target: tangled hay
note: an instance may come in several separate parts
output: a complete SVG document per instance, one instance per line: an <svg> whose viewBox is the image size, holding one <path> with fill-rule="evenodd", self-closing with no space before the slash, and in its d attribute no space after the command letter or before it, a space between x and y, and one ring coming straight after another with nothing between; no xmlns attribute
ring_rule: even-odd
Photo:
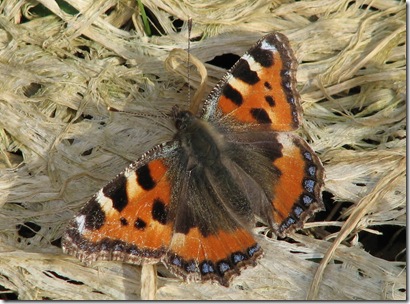
<svg viewBox="0 0 410 304"><path fill-rule="evenodd" d="M241 55L265 33L279 31L287 35L299 61L298 82L304 109L304 124L300 131L320 155L326 171L325 199L328 212L305 226L307 232L313 231L317 238L300 233L292 235L293 242L272 239L263 227L257 228L265 254L256 267L245 270L228 288L210 284L186 284L173 277L160 265L157 299L300 299L313 298L331 300L373 299L402 300L406 298L405 241L403 237L406 227L406 44L406 2L397 0L235 1L185 1L153 0L149 1L113 0L20 1L3 0L0 5L0 299L140 299L140 267L116 262L99 262L88 268L75 259L62 253L59 241L67 223L86 200L140 154L171 136L166 119L134 116L108 112L107 105L132 112L152 114L166 113L176 104L187 104L186 79L164 69L164 62L172 48L186 48L188 15L194 22L190 52L205 63L225 53ZM207 63L210 89L224 73L224 69ZM194 88L198 86L199 78L192 72L190 83ZM144 22L144 12L148 12L148 27Z"/></svg>

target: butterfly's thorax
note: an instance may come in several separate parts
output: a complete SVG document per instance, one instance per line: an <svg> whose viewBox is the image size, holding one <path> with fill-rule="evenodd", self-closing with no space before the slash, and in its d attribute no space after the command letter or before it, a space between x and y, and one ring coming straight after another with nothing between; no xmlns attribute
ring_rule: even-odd
<svg viewBox="0 0 410 304"><path fill-rule="evenodd" d="M180 141L189 159L188 161L189 165L187 169L191 169L197 165L201 165L205 167L213 166L219 163L220 154L223 147L223 135L219 133L213 125L195 116L190 111L181 111L176 114L175 120L175 124L178 130L175 139Z"/></svg>

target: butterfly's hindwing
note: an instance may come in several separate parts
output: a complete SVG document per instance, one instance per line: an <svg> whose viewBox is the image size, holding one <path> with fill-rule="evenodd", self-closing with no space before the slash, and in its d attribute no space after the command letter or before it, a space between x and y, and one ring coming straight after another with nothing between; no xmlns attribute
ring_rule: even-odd
<svg viewBox="0 0 410 304"><path fill-rule="evenodd" d="M320 160L315 153L305 141L295 134L283 132L285 133L278 133L278 140L282 147L282 157L275 160L272 164L279 169L281 173L281 177L274 187L275 196L272 204L274 207L273 217L275 222L279 223L279 230L275 232L282 237L291 231L297 228L301 228L306 219L316 212L324 209L324 205L322 201L321 190L323 186L324 170Z"/></svg>
<svg viewBox="0 0 410 304"><path fill-rule="evenodd" d="M234 162L235 166L229 165L231 172L236 172L234 181L247 181L242 183L243 192L248 193L248 198L254 213L270 225L279 236L283 236L296 228L300 228L306 219L315 212L324 208L321 196L321 189L323 185L323 167L319 159L314 152L304 140L298 136L287 132L262 131L256 132L252 131L241 133L232 133L226 138L230 143L230 149L225 153L230 155L229 159Z"/></svg>
<svg viewBox="0 0 410 304"><path fill-rule="evenodd" d="M215 131L210 124L188 115L186 119L191 122L181 124L187 126L177 134L177 138L181 143L181 147L178 152L179 158L174 162L170 171L173 175L172 180L179 182L173 185L171 216L174 220L174 232L165 261L166 266L173 272L189 281L212 280L227 286L233 275L239 274L241 268L254 263L257 258L261 256L262 251L247 228L251 228L250 223L253 215L246 195L222 162L221 158L224 153L223 143L220 139L220 134Z"/></svg>

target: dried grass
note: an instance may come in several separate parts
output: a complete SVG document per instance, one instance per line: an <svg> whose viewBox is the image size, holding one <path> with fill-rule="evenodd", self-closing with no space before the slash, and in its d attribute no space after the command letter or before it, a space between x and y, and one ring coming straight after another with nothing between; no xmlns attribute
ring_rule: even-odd
<svg viewBox="0 0 410 304"><path fill-rule="evenodd" d="M186 48L187 32L186 23L177 32L171 18L186 20L189 15L194 19L193 37L202 36L200 40L193 42L191 52L204 62L224 53L241 54L266 32L279 31L287 35L299 60L298 85L302 95L305 122L301 131L320 155L326 170L326 191L331 193L342 214L338 221L332 220L308 223L306 227L334 227L341 231L318 239L298 234L292 236L296 244L261 236L261 243L266 254L257 267L245 270L228 288L210 284L185 284L169 275L161 265L157 299L304 299L308 297L329 300L374 299L406 299L406 263L389 261L371 255L362 248L360 231L378 234L385 225L406 228L406 103L406 6L404 1L387 0L245 1L171 1L160 0L142 1L158 21L150 27L159 29L164 35L147 37L135 1L111 1L67 0L64 7L52 0L28 1L3 0L0 4L0 297L10 298L13 292L21 299L138 299L140 295L140 267L114 262L98 262L87 268L74 258L63 254L56 244L68 221L85 201L132 160L155 144L170 138L169 123L163 118L144 118L107 112L106 107L111 106L129 111L155 114L167 112L176 103L187 104L185 80L164 69L164 62L172 48ZM223 74L222 69L207 64L210 89ZM324 255L329 259L314 276ZM195 88L199 78L193 73L191 82ZM136 30L126 30L132 24Z"/></svg>

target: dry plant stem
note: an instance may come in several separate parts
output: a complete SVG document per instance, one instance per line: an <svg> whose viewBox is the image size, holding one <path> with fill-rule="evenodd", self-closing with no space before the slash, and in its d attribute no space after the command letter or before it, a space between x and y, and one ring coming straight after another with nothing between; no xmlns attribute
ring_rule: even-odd
<svg viewBox="0 0 410 304"><path fill-rule="evenodd" d="M167 114L175 104L186 110L192 101L198 107L203 96L188 98L188 84L195 93L199 87L209 91L225 73L213 59L228 54L241 55L262 36L275 30L288 36L299 62L297 80L303 103L304 122L300 131L325 163L327 191L336 203L328 207L329 216L325 222L310 222L305 227L338 228L339 238L331 252L329 245L335 236L324 231L322 238L314 239L295 234L299 244L269 240L261 242L266 255L255 267L247 269L227 288L211 284L183 284L166 273L158 282L155 299L174 300L303 300L309 290L317 259L324 259L316 277L321 278L318 300L405 300L407 295L406 261L393 261L373 256L363 235L384 233L395 244L383 246L385 254L391 247L399 253L407 246L402 233L396 240L394 235L406 228L406 173L388 182L389 186L381 187L383 176L395 169L406 154L406 2L397 0L225 1L207 3L203 1L145 0L140 1L152 15L151 27L162 35L147 35L135 1L71 0L59 1L1 0L0 5L0 278L1 298L12 296L22 300L54 299L59 300L141 300L140 269L127 263L103 262L96 267L86 267L75 258L62 254L58 241L68 222L87 200L132 161L157 144L172 139L174 127ZM176 67L166 72L163 63L173 49L187 49L188 26L186 20L191 15L194 23L191 42L191 72L188 76L186 51L179 50ZM204 84L193 55L206 63L208 79ZM143 117L108 112L107 105L130 112L147 114ZM372 191L378 201L366 206ZM348 232L356 234L354 240L346 239ZM66 3L74 9L68 12ZM384 229L393 227L391 234Z"/></svg>
<svg viewBox="0 0 410 304"><path fill-rule="evenodd" d="M207 71L203 63L198 58L191 54L189 54L185 51L181 49L173 49L170 53L165 62L166 69L183 77L187 77L188 73L186 65L181 63L187 61L189 55L189 62L194 65L197 69L200 76L200 82L197 89L192 101L190 99L190 111L193 113L197 113L199 108L201 104L202 98L204 97L205 91L207 87ZM194 78L190 79L187 79L189 85L193 85L190 83ZM191 73L188 74L192 77Z"/></svg>
<svg viewBox="0 0 410 304"><path fill-rule="evenodd" d="M156 265L148 264L143 264L142 266L141 277L141 300L156 300L157 280Z"/></svg>
<svg viewBox="0 0 410 304"><path fill-rule="evenodd" d="M406 167L406 159L404 158L396 168L388 173L380 179L370 194L364 197L358 204L355 210L344 224L334 242L324 256L314 276L307 296L307 300L312 300L317 299L320 284L322 280L325 268L334 254L337 248L340 244L357 226L360 221L363 217L373 205L375 203L387 192L389 187L393 183L405 173Z"/></svg>

